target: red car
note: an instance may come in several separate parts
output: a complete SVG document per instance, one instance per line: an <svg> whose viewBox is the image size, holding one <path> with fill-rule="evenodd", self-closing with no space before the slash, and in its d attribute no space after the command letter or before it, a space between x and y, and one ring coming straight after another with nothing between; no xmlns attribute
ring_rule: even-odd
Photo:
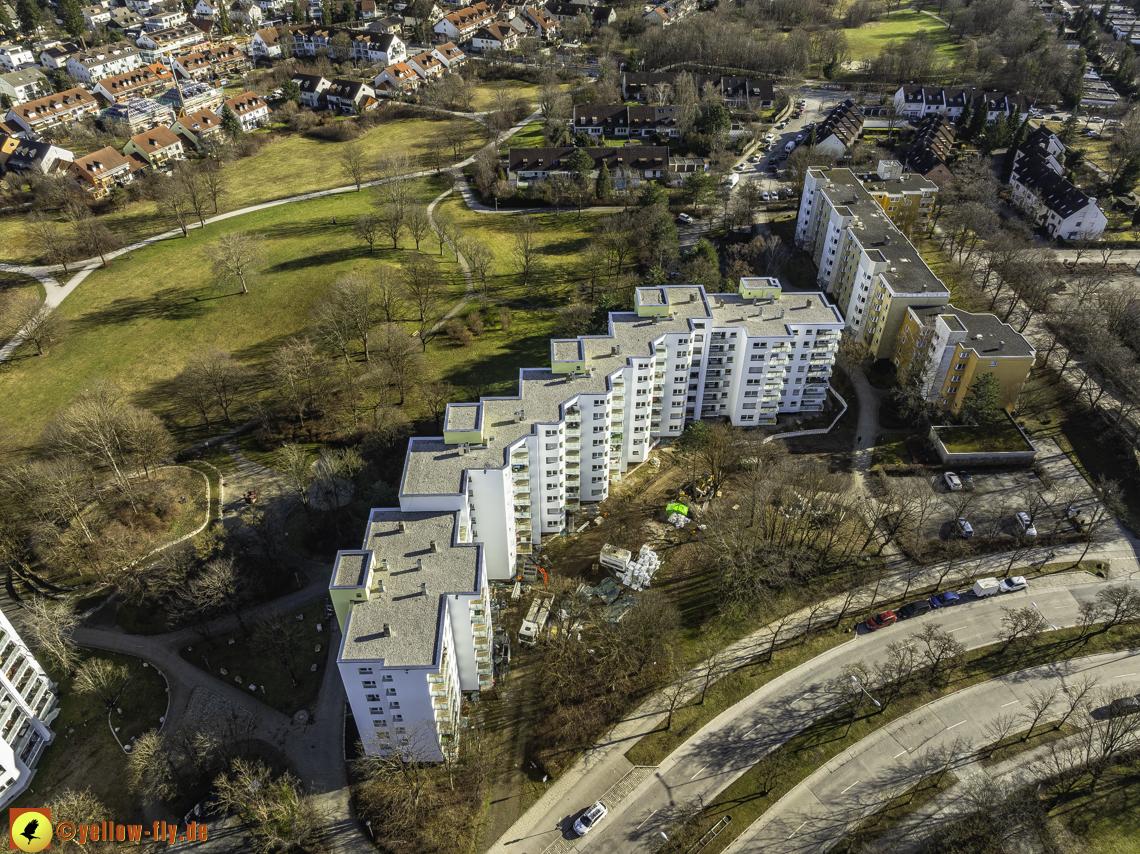
<svg viewBox="0 0 1140 854"><path fill-rule="evenodd" d="M894 624L898 621L898 616L894 611L888 610L866 620L865 622L866 626L869 631L874 631L880 628Z"/></svg>

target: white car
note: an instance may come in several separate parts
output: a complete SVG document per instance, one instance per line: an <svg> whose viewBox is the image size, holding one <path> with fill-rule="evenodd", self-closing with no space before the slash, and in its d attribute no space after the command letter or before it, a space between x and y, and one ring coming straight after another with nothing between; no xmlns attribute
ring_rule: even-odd
<svg viewBox="0 0 1140 854"><path fill-rule="evenodd" d="M1017 576L1003 579L999 582L999 593L1005 593L1026 589L1027 587L1027 580L1022 576Z"/></svg>
<svg viewBox="0 0 1140 854"><path fill-rule="evenodd" d="M1022 534L1027 537L1036 537L1038 533L1029 516L1026 512L1018 512L1015 516L1015 523Z"/></svg>
<svg viewBox="0 0 1140 854"><path fill-rule="evenodd" d="M959 534L964 538L970 538L974 536L974 530L966 518L959 517L956 521L956 526Z"/></svg>
<svg viewBox="0 0 1140 854"><path fill-rule="evenodd" d="M946 472L944 475L944 480L948 488L952 491L959 491L963 489L963 485L961 480L955 472Z"/></svg>
<svg viewBox="0 0 1140 854"><path fill-rule="evenodd" d="M761 200L765 202L769 201L770 200L768 191L762 191L761 196Z"/></svg>
<svg viewBox="0 0 1140 854"><path fill-rule="evenodd" d="M684 213L680 213L677 217L678 221L684 224L689 224L693 223L693 218L689 215Z"/></svg>
<svg viewBox="0 0 1140 854"><path fill-rule="evenodd" d="M599 822L605 818L608 813L608 809L603 802L599 801L585 811L585 812L574 824L574 829L579 837L584 836L590 832Z"/></svg>

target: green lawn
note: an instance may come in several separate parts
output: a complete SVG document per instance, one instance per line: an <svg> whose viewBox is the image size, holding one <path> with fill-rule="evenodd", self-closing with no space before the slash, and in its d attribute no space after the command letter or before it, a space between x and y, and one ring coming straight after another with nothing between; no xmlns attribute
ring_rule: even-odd
<svg viewBox="0 0 1140 854"><path fill-rule="evenodd" d="M323 603L316 603L303 609L284 613L285 618L291 625L299 613L305 618L298 622L301 637L296 646L294 670L299 684L294 686L286 669L279 659L256 650L253 643L238 630L205 642L199 641L181 652L183 659L218 678L245 690L252 684L257 686L256 695L258 699L289 715L311 704L317 696L328 656L329 626L325 620ZM249 626L251 636L256 632L255 626ZM316 626L323 623L322 631L318 632ZM315 663L318 668L310 670Z"/></svg>
<svg viewBox="0 0 1140 854"><path fill-rule="evenodd" d="M512 98L521 98L531 104L537 103L540 85L517 80L499 80L493 81L480 82L475 91L473 106L476 111L493 110L498 93L505 92ZM567 85L563 83L562 88L566 89Z"/></svg>
<svg viewBox="0 0 1140 854"><path fill-rule="evenodd" d="M351 183L339 167L338 154L341 144L277 131L259 131L270 140L254 156L229 163L225 167L228 183L227 194L220 200L219 211L225 212L268 201L347 185ZM430 148L437 145L436 138L443 128L444 120L417 118L393 121L373 128L358 140L371 159L393 152L409 152L419 165ZM173 228L159 214L154 203L138 202L104 217L108 225L130 242ZM24 214L0 216L0 261L29 261L22 237ZM486 140L483 127L473 121L468 155ZM450 148L444 147L443 160L452 161Z"/></svg>
<svg viewBox="0 0 1140 854"><path fill-rule="evenodd" d="M108 724L106 704L96 695L77 694L74 690L72 677L56 672L49 672L50 677L58 682L59 714L50 726L57 736L41 756L31 791L23 793L11 806L29 807L42 806L50 798L67 789L79 790L91 788L108 809L110 815L131 816L137 805L125 786L127 757L115 741ZM130 668L133 677L118 705L123 711L122 717L112 711L113 725L119 727L118 738L125 742L147 731L161 726L159 719L167 714L166 680L153 668L136 658L100 650L85 650L82 656L107 659Z"/></svg>
<svg viewBox="0 0 1140 854"><path fill-rule="evenodd" d="M504 151L510 148L519 148L542 147L544 143L544 121L539 120L530 123L525 126L517 133L509 138L503 147Z"/></svg>
<svg viewBox="0 0 1140 854"><path fill-rule="evenodd" d="M1067 827L1079 836L1086 845L1078 850L1093 854L1134 854L1140 834L1140 779L1137 762L1132 762L1109 770L1093 795L1083 794L1063 803L1052 811L1052 815L1066 822Z"/></svg>
<svg viewBox="0 0 1140 854"><path fill-rule="evenodd" d="M172 381L192 355L212 346L223 348L262 375L274 350L306 329L311 309L338 276L353 271L365 272L378 265L399 266L412 255L412 249L380 250L373 256L354 238L351 219L369 209L369 191L268 208L136 251L91 274L61 307L71 324L71 336L45 357L24 359L0 376L0 394L9 403L5 417L14 434L33 444L44 426L97 374L121 380L136 403L154 411L172 428L179 443L205 434L199 418L174 399ZM269 265L247 296L219 294L211 284L204 249L222 232L241 229L264 238ZM438 182L423 179L415 185L421 201L438 195ZM450 279L456 269L452 255L446 255L440 271ZM438 243L423 243L424 252L437 253ZM265 379L257 391L263 395L273 392ZM452 296L462 292L462 285L451 285Z"/></svg>
<svg viewBox="0 0 1140 854"><path fill-rule="evenodd" d="M891 41L902 41L911 37L919 30L925 30L943 58L951 61L961 49L955 36L943 25L928 15L908 10L900 10L876 22L867 24L857 29L845 29L851 58L855 60L878 56L884 46Z"/></svg>
<svg viewBox="0 0 1140 854"><path fill-rule="evenodd" d="M973 426L945 427L937 429L937 435L950 453L1006 452L1027 451L1031 449L1024 438L1011 422L1004 420L992 428L985 428Z"/></svg>

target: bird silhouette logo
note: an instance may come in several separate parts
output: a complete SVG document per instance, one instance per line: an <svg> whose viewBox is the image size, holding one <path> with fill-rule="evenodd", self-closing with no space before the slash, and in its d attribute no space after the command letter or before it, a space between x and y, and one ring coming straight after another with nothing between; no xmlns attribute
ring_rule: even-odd
<svg viewBox="0 0 1140 854"><path fill-rule="evenodd" d="M10 813L10 850L18 850L28 852L37 852L49 850L53 834L53 828L50 818L50 810L45 808L21 809L11 808Z"/></svg>

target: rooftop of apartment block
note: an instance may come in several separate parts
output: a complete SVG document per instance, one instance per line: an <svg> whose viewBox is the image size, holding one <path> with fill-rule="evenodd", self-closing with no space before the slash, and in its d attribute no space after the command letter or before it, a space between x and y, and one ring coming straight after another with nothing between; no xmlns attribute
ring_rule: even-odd
<svg viewBox="0 0 1140 854"><path fill-rule="evenodd" d="M961 344L962 348L974 351L980 358L1011 357L1032 357L1036 351L1025 337L999 319L996 315L988 313L971 313L950 305L924 307L912 307L908 310L913 313L920 323L925 326L941 316L951 328L956 328L952 320L960 324L956 331L965 331L967 337Z"/></svg>
<svg viewBox="0 0 1140 854"><path fill-rule="evenodd" d="M876 262L890 264L889 269L882 274L894 294L949 295L949 290L927 266L916 249L898 229L861 181L850 169L842 168L810 170L818 177L825 176L829 183L820 190L841 216L858 218L850 227L851 235ZM923 177L914 176L935 190L937 186Z"/></svg>
<svg viewBox="0 0 1140 854"><path fill-rule="evenodd" d="M404 512L398 509L373 509L362 549L371 551L371 565L375 577L384 583L384 592L373 591L369 599L352 605L346 624L341 654L342 660L382 660L385 667L430 666L439 659L438 643L442 597L454 593L474 593L478 591L481 547L474 544L453 544L457 514L450 512ZM359 570L358 551L339 554L334 574L334 586L340 583L343 562L345 577Z"/></svg>
<svg viewBox="0 0 1140 854"><path fill-rule="evenodd" d="M552 353L557 361L583 361L585 370L577 374L555 373L549 368L521 368L519 396L482 399L482 421L486 444L447 445L442 438L417 438L410 440L401 486L403 495L459 494L463 488L463 472L469 469L500 469L507 464L507 448L535 431L535 425L562 421L564 410L577 396L604 394L611 390L611 376L631 362L654 355L652 343L667 334L690 333L693 320L711 319L715 326L745 326L751 336L791 336L788 324L842 324L840 316L820 293L784 295L773 301L760 298L758 306L737 294L706 295L701 287L690 285L638 289L640 304L669 306L670 312L656 317L641 317L634 312L610 313L610 335L552 342Z"/></svg>

